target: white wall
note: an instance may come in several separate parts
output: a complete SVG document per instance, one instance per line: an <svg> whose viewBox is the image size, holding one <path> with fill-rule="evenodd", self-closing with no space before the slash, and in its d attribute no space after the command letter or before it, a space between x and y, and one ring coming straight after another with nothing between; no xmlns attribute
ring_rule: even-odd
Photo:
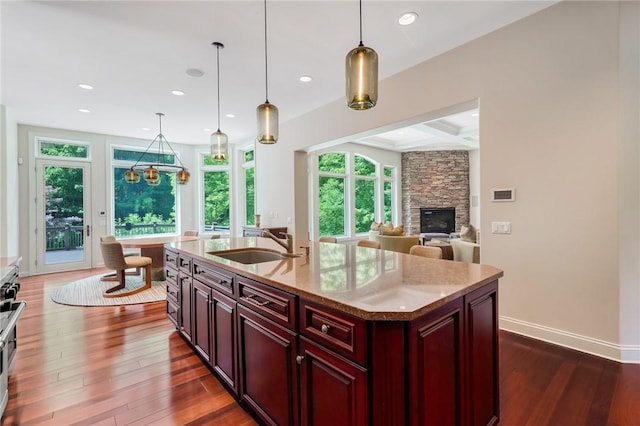
<svg viewBox="0 0 640 426"><path fill-rule="evenodd" d="M620 191L638 193L638 174L622 172L638 169L638 155L630 145L637 142L637 127L622 124L619 112L621 93L637 84L639 73L631 73L621 82L619 57L620 8L637 7L613 2L569 2L561 3L387 79L380 84L379 104L371 111L349 111L341 99L280 126L281 141L275 146L258 147L261 210L278 211L280 219L303 211L307 200L294 199L293 169L294 151L374 129L473 99L480 99L480 195L483 262L505 269L500 288L501 327L612 358L640 361L640 323L635 313L640 307L638 296L638 202L622 202ZM490 188L515 187L518 201L512 203L491 203ZM512 221L511 235L489 234L491 221ZM618 167L620 149L633 152L623 170ZM639 51L633 42L627 60L637 60ZM632 231L622 239L615 236L623 224ZM628 210L619 217L621 204ZM628 25L637 28L637 18Z"/></svg>
<svg viewBox="0 0 640 426"><path fill-rule="evenodd" d="M18 158L17 126L11 114L11 111L4 106L0 104L0 165L3 165L0 169L0 236L0 258L18 256L18 194L16 185L18 172L18 168L17 164Z"/></svg>

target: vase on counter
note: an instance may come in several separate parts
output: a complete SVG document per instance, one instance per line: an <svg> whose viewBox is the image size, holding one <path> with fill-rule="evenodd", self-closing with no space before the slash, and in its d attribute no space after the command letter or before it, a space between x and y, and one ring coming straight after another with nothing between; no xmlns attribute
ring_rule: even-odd
<svg viewBox="0 0 640 426"><path fill-rule="evenodd" d="M261 215L259 214L255 214L255 227L258 228L260 227L260 223Z"/></svg>

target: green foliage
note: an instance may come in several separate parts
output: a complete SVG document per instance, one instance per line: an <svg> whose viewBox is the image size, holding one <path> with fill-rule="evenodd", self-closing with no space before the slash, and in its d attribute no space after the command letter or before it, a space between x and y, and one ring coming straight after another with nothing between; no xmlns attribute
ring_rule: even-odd
<svg viewBox="0 0 640 426"><path fill-rule="evenodd" d="M60 219L74 217L83 218L83 169L79 167L69 167L47 166L44 169L45 180L46 204L47 213L53 219Z"/></svg>
<svg viewBox="0 0 640 426"><path fill-rule="evenodd" d="M246 162L250 162L254 160L255 156L255 154L254 150L250 150L245 152L245 157L244 161Z"/></svg>
<svg viewBox="0 0 640 426"><path fill-rule="evenodd" d="M149 152L145 153L140 151L120 149L114 149L113 158L115 160L121 160L135 162L161 164L175 164L175 156L172 154L166 154L160 155L154 152Z"/></svg>
<svg viewBox="0 0 640 426"><path fill-rule="evenodd" d="M229 160L230 159L226 158L222 160L214 160L210 155L206 155L202 157L203 163L203 165L208 166L215 165L227 165L229 164Z"/></svg>
<svg viewBox="0 0 640 426"><path fill-rule="evenodd" d="M341 173L341 174L345 173L346 168L345 165L345 153L327 153L319 156L318 163L318 167L321 172Z"/></svg>
<svg viewBox="0 0 640 426"><path fill-rule="evenodd" d="M55 142L50 142L40 141L40 154L42 155L60 157L87 158L88 154L88 147L84 145L67 144Z"/></svg>
<svg viewBox="0 0 640 426"><path fill-rule="evenodd" d="M139 183L132 184L125 181L123 177L127 168L115 167L114 172L114 220L117 226L128 223L134 224L155 222L175 225L175 206L176 202L175 193L175 173L160 171L161 180L159 184L154 186L148 184L142 178Z"/></svg>
<svg viewBox="0 0 640 426"><path fill-rule="evenodd" d="M342 178L319 176L319 216L320 236L333 235L345 235L345 230L344 216L345 208L344 178Z"/></svg>
<svg viewBox="0 0 640 426"><path fill-rule="evenodd" d="M204 173L204 219L206 224L216 223L217 225L226 226L230 225L229 171L210 171Z"/></svg>
<svg viewBox="0 0 640 426"><path fill-rule="evenodd" d="M255 172L254 168L245 168L245 196L246 216L245 221L246 225L255 225L255 198L254 191L255 185L254 172Z"/></svg>
<svg viewBox="0 0 640 426"><path fill-rule="evenodd" d="M361 176L376 176L376 169L375 164L363 157L356 155L354 158L354 162L355 174Z"/></svg>
<svg viewBox="0 0 640 426"><path fill-rule="evenodd" d="M384 223L392 222L392 181L385 181L383 189L384 193L384 203L383 207L384 211Z"/></svg>
<svg viewBox="0 0 640 426"><path fill-rule="evenodd" d="M368 231L375 217L375 181L368 179L356 179L355 184L355 232L360 233Z"/></svg>
<svg viewBox="0 0 640 426"><path fill-rule="evenodd" d="M392 173L393 169L389 167L384 167L383 171L384 177L392 177Z"/></svg>

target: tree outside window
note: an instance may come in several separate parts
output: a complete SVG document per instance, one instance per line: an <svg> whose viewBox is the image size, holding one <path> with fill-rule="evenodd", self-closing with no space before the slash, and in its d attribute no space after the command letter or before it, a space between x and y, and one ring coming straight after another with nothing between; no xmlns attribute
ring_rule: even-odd
<svg viewBox="0 0 640 426"><path fill-rule="evenodd" d="M319 201L318 205L319 211L319 230L320 236L337 235L345 235L345 192L346 166L344 153L328 153L319 156Z"/></svg>
<svg viewBox="0 0 640 426"><path fill-rule="evenodd" d="M203 184L203 210L202 215L204 222L204 231L228 231L230 228L230 201L229 178L229 160L227 159L218 161L213 159L208 155L203 155L201 165Z"/></svg>
<svg viewBox="0 0 640 426"><path fill-rule="evenodd" d="M243 164L244 174L245 195L244 199L245 205L245 225L255 225L255 216L256 212L255 207L255 173L254 150L245 151Z"/></svg>

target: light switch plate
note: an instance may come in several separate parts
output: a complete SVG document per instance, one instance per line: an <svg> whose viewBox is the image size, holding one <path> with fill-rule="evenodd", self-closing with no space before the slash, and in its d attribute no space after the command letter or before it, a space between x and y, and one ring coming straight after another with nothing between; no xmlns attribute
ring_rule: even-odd
<svg viewBox="0 0 640 426"><path fill-rule="evenodd" d="M510 234L511 232L511 222L492 222L492 227L491 227L493 235L494 234Z"/></svg>

